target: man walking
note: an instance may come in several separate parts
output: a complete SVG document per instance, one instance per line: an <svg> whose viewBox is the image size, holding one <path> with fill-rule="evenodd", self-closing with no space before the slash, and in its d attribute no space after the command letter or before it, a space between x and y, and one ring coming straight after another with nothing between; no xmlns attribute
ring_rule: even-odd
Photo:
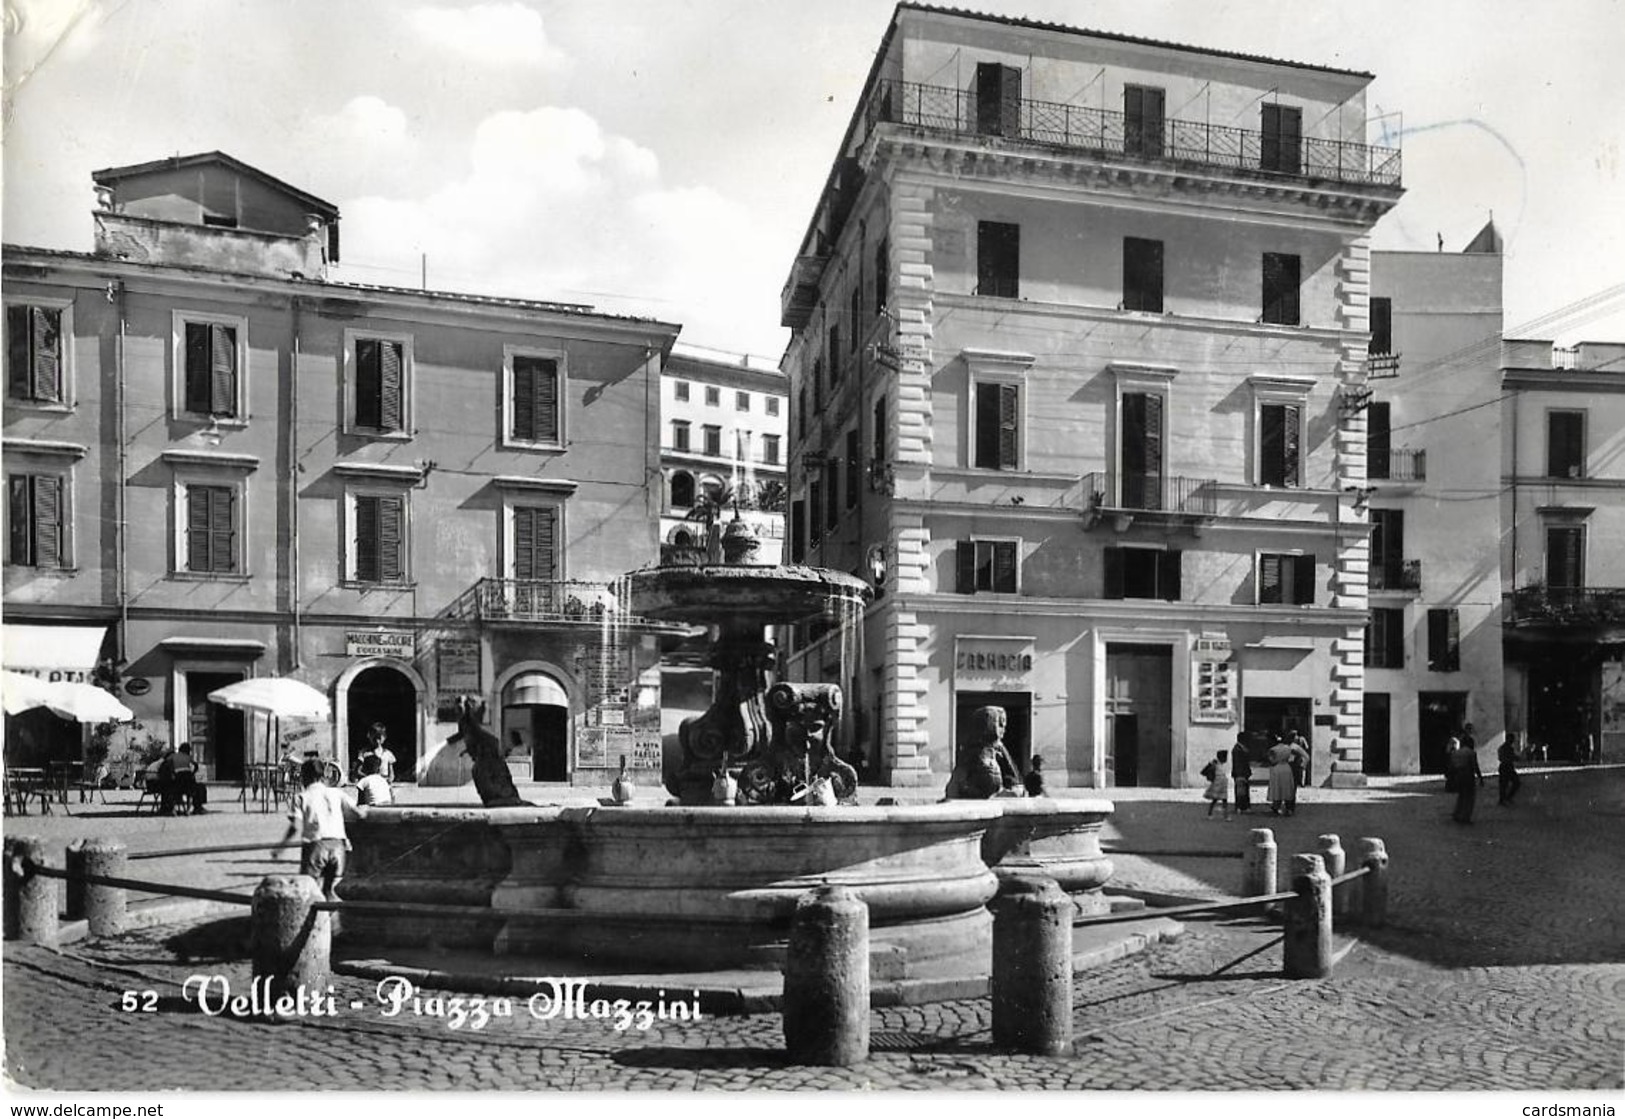
<svg viewBox="0 0 1625 1119"><path fill-rule="evenodd" d="M1478 763L1476 751L1468 746L1462 739L1452 737L1449 741L1446 763L1450 785L1457 797L1452 817L1459 824L1471 824L1478 788L1483 782L1483 776Z"/></svg>
<svg viewBox="0 0 1625 1119"><path fill-rule="evenodd" d="M1250 807L1250 790L1251 760L1246 747L1246 734L1238 734L1231 753L1231 774L1234 785L1234 799L1237 814L1246 813Z"/></svg>
<svg viewBox="0 0 1625 1119"><path fill-rule="evenodd" d="M1509 736L1503 740L1498 752L1498 805L1510 806L1521 785L1521 779L1516 768L1516 751Z"/></svg>

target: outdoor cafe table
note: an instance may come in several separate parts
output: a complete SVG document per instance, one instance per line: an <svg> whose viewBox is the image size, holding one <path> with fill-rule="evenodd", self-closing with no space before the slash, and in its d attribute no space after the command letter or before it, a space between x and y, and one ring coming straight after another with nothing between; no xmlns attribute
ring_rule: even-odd
<svg viewBox="0 0 1625 1119"><path fill-rule="evenodd" d="M239 798L246 812L251 802L257 801L262 812L271 812L280 799L280 765L276 763L253 763L245 767L244 784Z"/></svg>
<svg viewBox="0 0 1625 1119"><path fill-rule="evenodd" d="M7 767L4 772L5 788L5 813L27 815L29 798L36 797L40 800L41 814L51 813L50 800L51 791L43 768L29 767Z"/></svg>

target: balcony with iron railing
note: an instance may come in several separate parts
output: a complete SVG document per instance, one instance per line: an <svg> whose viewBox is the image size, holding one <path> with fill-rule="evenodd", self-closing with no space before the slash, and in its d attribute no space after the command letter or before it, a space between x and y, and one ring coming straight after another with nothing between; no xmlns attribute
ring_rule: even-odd
<svg viewBox="0 0 1625 1119"><path fill-rule="evenodd" d="M1106 109L1024 99L1001 106L994 119L984 119L975 91L887 79L879 82L867 107L868 124L891 123L948 134L999 137L1099 156L1202 167L1259 176L1398 188L1401 180L1401 151L1349 141L1263 132L1174 118L1149 124Z"/></svg>
<svg viewBox="0 0 1625 1119"><path fill-rule="evenodd" d="M1111 515L1132 516L1141 512L1179 517L1204 518L1214 516L1217 508L1215 479L1126 473L1116 477L1106 472L1092 472L1082 476L1080 489L1082 509L1086 516Z"/></svg>
<svg viewBox="0 0 1625 1119"><path fill-rule="evenodd" d="M1607 628L1625 628L1625 587L1557 587L1535 584L1518 588L1508 597L1510 605L1509 623L1514 626L1535 626L1594 629Z"/></svg>
<svg viewBox="0 0 1625 1119"><path fill-rule="evenodd" d="M1371 481L1420 482L1426 480L1426 450L1389 449L1385 451L1379 448L1367 451L1367 478Z"/></svg>
<svg viewBox="0 0 1625 1119"><path fill-rule="evenodd" d="M566 626L602 626L662 630L684 628L630 614L613 585L599 582L526 580L488 577L479 580L453 602L447 613L450 617L475 621L537 623Z"/></svg>
<svg viewBox="0 0 1625 1119"><path fill-rule="evenodd" d="M1409 560L1377 562L1372 563L1369 570L1369 589L1373 591L1394 591L1419 592L1421 588L1421 562L1418 558Z"/></svg>

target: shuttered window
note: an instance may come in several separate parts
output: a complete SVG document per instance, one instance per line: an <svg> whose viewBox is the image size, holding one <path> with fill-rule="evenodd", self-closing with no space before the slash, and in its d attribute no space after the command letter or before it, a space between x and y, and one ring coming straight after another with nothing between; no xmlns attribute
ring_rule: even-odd
<svg viewBox="0 0 1625 1119"><path fill-rule="evenodd" d="M1107 547L1103 553L1104 580L1103 597L1109 599L1159 599L1169 601L1180 601L1182 597L1182 552L1178 550L1134 547Z"/></svg>
<svg viewBox="0 0 1625 1119"><path fill-rule="evenodd" d="M12 399L51 403L63 402L63 365L62 310L30 305L10 305L6 307L7 363L8 392Z"/></svg>
<svg viewBox="0 0 1625 1119"><path fill-rule="evenodd" d="M1549 525L1546 530L1546 579L1548 587L1555 589L1578 589L1585 587L1584 540L1584 527L1580 525Z"/></svg>
<svg viewBox="0 0 1625 1119"><path fill-rule="evenodd" d="M1259 408L1260 437L1259 442L1259 484L1286 487L1301 486L1301 407L1297 405L1265 404Z"/></svg>
<svg viewBox="0 0 1625 1119"><path fill-rule="evenodd" d="M406 513L404 496L361 495L355 498L355 580L362 582L399 582L405 577L405 523Z"/></svg>
<svg viewBox="0 0 1625 1119"><path fill-rule="evenodd" d="M1585 476L1585 427L1586 413L1581 411L1552 411L1547 414L1548 432L1548 449L1547 478L1579 478Z"/></svg>
<svg viewBox="0 0 1625 1119"><path fill-rule="evenodd" d="M1391 403L1372 401L1367 408L1367 475L1369 480L1384 480L1390 478L1392 470Z"/></svg>
<svg viewBox="0 0 1625 1119"><path fill-rule="evenodd" d="M358 338L355 343L356 376L355 381L355 423L357 427L386 432L400 432L404 425L405 348L403 342L372 338Z"/></svg>
<svg viewBox="0 0 1625 1119"><path fill-rule="evenodd" d="M1368 347L1368 353L1372 355L1391 355L1393 351L1392 326L1392 302L1390 297L1370 297L1370 323L1371 337Z"/></svg>
<svg viewBox="0 0 1625 1119"><path fill-rule="evenodd" d="M840 382L843 368L840 347L840 329L838 325L833 325L828 328L827 335L827 355L830 377L830 383L832 388Z"/></svg>
<svg viewBox="0 0 1625 1119"><path fill-rule="evenodd" d="M8 476L8 508L9 542L7 562L14 565L47 568L62 568L67 562L64 534L65 504L64 480L61 476L33 474L13 474Z"/></svg>
<svg viewBox="0 0 1625 1119"><path fill-rule="evenodd" d="M1123 308L1129 311L1163 312L1163 241L1128 237L1123 239Z"/></svg>
<svg viewBox="0 0 1625 1119"><path fill-rule="evenodd" d="M1020 226L1016 224L987 221L979 221L978 229L977 275L978 279L977 294L1007 298L1019 298L1020 254Z"/></svg>
<svg viewBox="0 0 1625 1119"><path fill-rule="evenodd" d="M976 74L976 130L979 134L1018 137L1020 133L1022 98L1022 73L1020 69L996 63L978 63Z"/></svg>
<svg viewBox="0 0 1625 1119"><path fill-rule="evenodd" d="M1370 611L1370 620L1365 631L1365 667L1402 669L1404 665L1404 608L1377 607Z"/></svg>
<svg viewBox="0 0 1625 1119"><path fill-rule="evenodd" d="M841 495L839 485L839 462L832 460L825 465L825 492L827 500L826 513L826 527L831 530L835 529L839 523L841 510Z"/></svg>
<svg viewBox="0 0 1625 1119"><path fill-rule="evenodd" d="M875 255L875 314L879 315L884 313L888 302L889 276L889 239L882 239L877 245Z"/></svg>
<svg viewBox="0 0 1625 1119"><path fill-rule="evenodd" d="M1162 508L1163 449L1163 401L1161 395L1146 393L1124 393L1122 401L1122 502L1126 508L1152 510Z"/></svg>
<svg viewBox="0 0 1625 1119"><path fill-rule="evenodd" d="M823 485L820 477L811 477L809 483L807 504L808 510L807 524L809 546L818 544L822 537Z"/></svg>
<svg viewBox="0 0 1625 1119"><path fill-rule="evenodd" d="M1017 566L1018 562L1018 542L1012 541L961 540L956 545L956 591L962 594L971 594L980 591L999 593L1016 593L1018 588Z"/></svg>
<svg viewBox="0 0 1625 1119"><path fill-rule="evenodd" d="M980 382L975 385L976 401L974 464L978 468L1012 470L1017 468L1019 451L1020 389L1017 385Z"/></svg>
<svg viewBox="0 0 1625 1119"><path fill-rule="evenodd" d="M512 578L519 580L552 581L556 579L557 541L557 508L550 506L515 506L512 511L514 540Z"/></svg>
<svg viewBox="0 0 1625 1119"><path fill-rule="evenodd" d="M560 381L558 363L553 359L515 354L512 360L512 427L510 438L517 442L555 444L560 443Z"/></svg>
<svg viewBox="0 0 1625 1119"><path fill-rule="evenodd" d="M791 542L791 562L799 563L805 558L807 543L806 520L806 500L799 499L792 502L790 520Z"/></svg>
<svg viewBox="0 0 1625 1119"><path fill-rule="evenodd" d="M236 492L231 486L189 485L186 490L186 570L195 573L233 573L239 569L236 552Z"/></svg>
<svg viewBox="0 0 1625 1119"><path fill-rule="evenodd" d="M1315 559L1313 555L1263 553L1259 558L1257 599L1259 604L1312 605L1315 599Z"/></svg>
<svg viewBox="0 0 1625 1119"><path fill-rule="evenodd" d="M1428 610L1428 666L1431 671L1452 672L1460 670L1460 645L1459 612L1454 608L1437 608Z"/></svg>
<svg viewBox="0 0 1625 1119"><path fill-rule="evenodd" d="M1164 150L1165 112L1165 91L1160 88L1126 85L1124 89L1124 150L1127 155L1149 158L1160 158Z"/></svg>
<svg viewBox="0 0 1625 1119"><path fill-rule="evenodd" d="M184 328L184 405L186 411L211 416L234 417L238 415L238 327L229 324L198 322L186 322Z"/></svg>
<svg viewBox="0 0 1625 1119"><path fill-rule="evenodd" d="M861 469L860 458L860 439L858 430L854 427L845 434L845 505L849 510L857 505L859 497Z"/></svg>
<svg viewBox="0 0 1625 1119"><path fill-rule="evenodd" d="M1299 295L1301 270L1300 258L1295 254L1264 253L1262 260L1262 321L1266 323L1289 325L1298 325L1300 321Z"/></svg>
<svg viewBox="0 0 1625 1119"><path fill-rule="evenodd" d="M1294 175L1301 173L1302 165L1301 151L1302 125L1302 109L1266 103L1261 108L1260 167L1265 170Z"/></svg>

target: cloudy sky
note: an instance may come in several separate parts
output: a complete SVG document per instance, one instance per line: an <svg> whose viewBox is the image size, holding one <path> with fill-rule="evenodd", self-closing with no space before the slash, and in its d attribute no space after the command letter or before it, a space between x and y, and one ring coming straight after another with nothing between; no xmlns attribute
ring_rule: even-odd
<svg viewBox="0 0 1625 1119"><path fill-rule="evenodd" d="M778 293L893 7L888 0L559 0L417 3L409 0L6 0L4 240L11 243L89 249L92 169L219 148L338 205L344 217L344 280L416 286L425 255L430 286L574 302L684 323L683 342L776 359L788 336L778 325ZM1403 143L1407 198L1377 229L1378 248L1460 249L1492 212L1506 239L1507 328L1551 337L1625 338L1625 0L1375 0L1341 5L1300 0L975 0L974 9L1370 71L1371 140Z"/></svg>

